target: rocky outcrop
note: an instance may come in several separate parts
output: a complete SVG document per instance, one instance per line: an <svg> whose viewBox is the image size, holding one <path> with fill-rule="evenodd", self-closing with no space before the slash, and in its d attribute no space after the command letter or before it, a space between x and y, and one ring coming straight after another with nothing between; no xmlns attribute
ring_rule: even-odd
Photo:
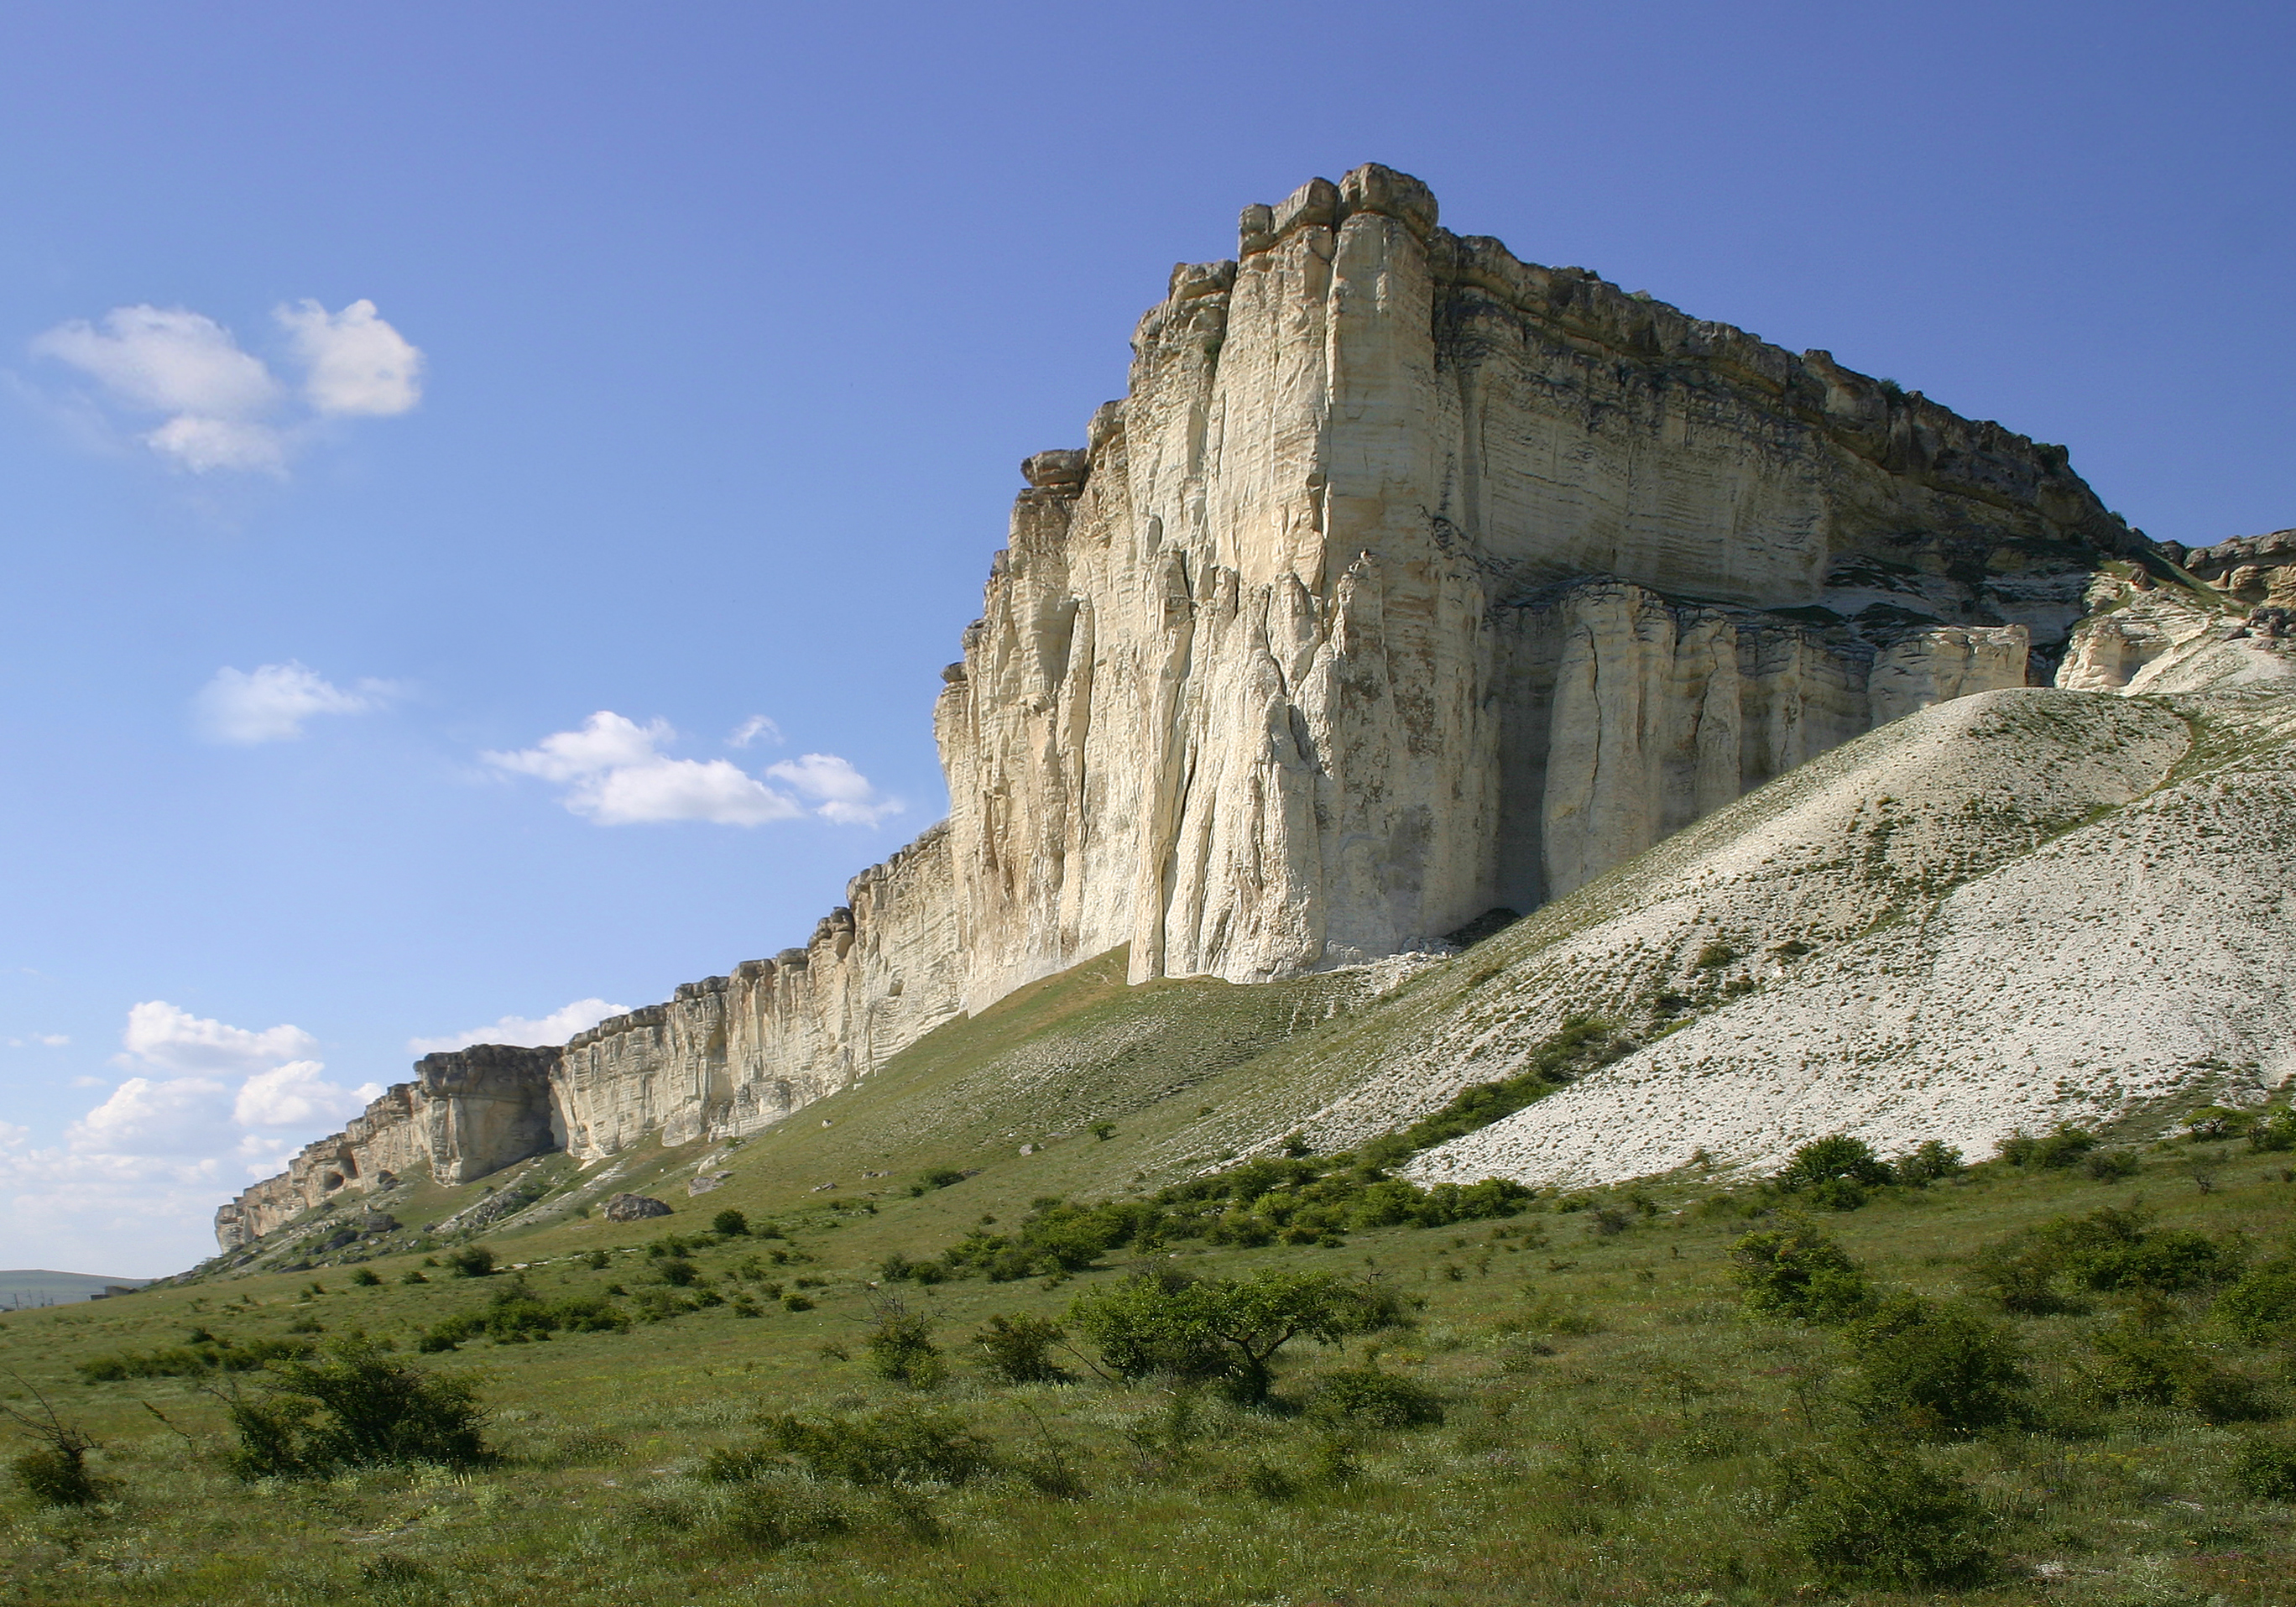
<svg viewBox="0 0 2296 1607"><path fill-rule="evenodd" d="M2250 605L2296 610L2296 529L2285 529L2258 536L2234 538L2182 554L2181 562L2187 571L2232 599Z"/></svg>
<svg viewBox="0 0 2296 1607"><path fill-rule="evenodd" d="M1031 455L985 596L934 709L951 818L860 879L806 946L681 988L670 1002L605 1022L566 1045L534 1110L484 1117L596 1158L657 1133L668 1143L758 1128L861 1077L939 1022L1090 956L1125 948L1133 979L1201 975L1258 982L1429 948L1495 909L1536 909L1803 761L1908 711L2048 674L2107 561L2170 572L2048 447L1841 367L1822 350L1795 355L1574 269L1522 262L1495 240L1449 233L1419 181L1374 165L1243 212L1236 260L1179 266L1136 331L1128 394L1092 414L1082 447ZM2097 636L2080 651L2091 668L2132 656ZM390 1140L417 1152L411 1104ZM283 1200L311 1197L308 1181L275 1180ZM272 1209L242 1205L232 1234Z"/></svg>
<svg viewBox="0 0 2296 1607"><path fill-rule="evenodd" d="M436 1180L454 1185L477 1180L520 1160L563 1147L563 1130L556 1124L547 1090L558 1049L482 1045L430 1055L416 1062L414 1081L392 1086L340 1133L304 1147L284 1172L250 1189L218 1211L215 1228L220 1247L230 1250L337 1195L388 1188L414 1166L427 1166Z"/></svg>
<svg viewBox="0 0 2296 1607"><path fill-rule="evenodd" d="M1822 351L1795 356L1575 270L1522 263L1494 240L1450 234L1416 180L1370 167L1244 214L1239 261L1182 266L1136 333L1130 394L1094 415L1083 452L1033 458L986 600L938 708L972 1006L1086 955L1128 943L1136 977L1208 973L1249 982L1414 947L1500 904L1521 907L1646 847L1651 833L1884 717L1958 692L2023 685L2061 649L2100 560L2145 547L2070 471L2064 453L1841 368ZM1527 789L1513 778L1549 752L1565 767ZM1671 775L1663 802L1644 796L1653 764Z"/></svg>
<svg viewBox="0 0 2296 1607"><path fill-rule="evenodd" d="M657 1132L668 1143L756 1130L866 1074L961 1009L962 955L949 870L947 829L938 825L884 865L873 867L848 885L848 903L818 923L809 944L679 988L671 1002L609 1020L570 1040L552 1076L552 1093L569 1149L585 1160L610 1153Z"/></svg>

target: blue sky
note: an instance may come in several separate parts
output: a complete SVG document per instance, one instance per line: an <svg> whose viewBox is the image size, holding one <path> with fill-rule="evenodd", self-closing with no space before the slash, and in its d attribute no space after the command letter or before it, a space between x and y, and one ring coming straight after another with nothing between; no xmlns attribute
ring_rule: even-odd
<svg viewBox="0 0 2296 1607"><path fill-rule="evenodd" d="M153 1275L205 1254L212 1207L409 1066L413 1046L522 1017L537 1037L803 939L849 877L944 812L928 717L1029 451L1080 444L1090 410L1123 389L1128 332L1175 261L1230 255L1237 209L1374 159L1426 178L1451 225L1867 370L2070 449L2108 502L2154 535L2197 544L2291 524L2292 21L2284 6L1662 4L1063 6L455 4L105 6L23 1L0 12L0 1264Z"/></svg>

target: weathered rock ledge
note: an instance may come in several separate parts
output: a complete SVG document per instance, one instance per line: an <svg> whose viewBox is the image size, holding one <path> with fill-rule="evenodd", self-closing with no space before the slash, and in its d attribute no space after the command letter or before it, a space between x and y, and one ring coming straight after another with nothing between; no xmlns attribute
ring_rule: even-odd
<svg viewBox="0 0 2296 1607"><path fill-rule="evenodd" d="M1029 456L1003 551L934 709L951 818L859 879L808 942L581 1034L495 1104L427 1072L218 1217L227 1241L419 1154L444 1177L471 1177L538 1136L594 1158L658 1132L670 1142L762 1127L868 1072L939 1022L1092 955L1128 947L1134 973L1266 980L1428 947L1492 908L1534 909L1772 777L1876 726L1943 700L2049 678L2105 564L2174 573L2071 472L2066 453L1843 368L1820 350L1796 355L1573 269L1522 262L1495 240L1449 233L1420 181L1374 165L1242 212L1236 260L1179 266L1135 332L1128 394L1091 415L1082 447ZM2120 674L2128 655L2099 639L2082 663Z"/></svg>

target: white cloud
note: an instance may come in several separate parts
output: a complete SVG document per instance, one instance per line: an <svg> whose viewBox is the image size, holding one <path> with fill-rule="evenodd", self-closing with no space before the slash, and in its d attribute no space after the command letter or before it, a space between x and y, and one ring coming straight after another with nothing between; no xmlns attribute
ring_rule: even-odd
<svg viewBox="0 0 2296 1607"><path fill-rule="evenodd" d="M34 339L32 350L74 366L102 384L120 403L151 412L220 419L248 419L270 412L280 398L280 386L259 358L240 349L231 332L202 315L184 309L138 306L116 308L102 318L101 328L81 320L69 322Z"/></svg>
<svg viewBox="0 0 2296 1607"><path fill-rule="evenodd" d="M659 750L675 734L660 719L643 726L613 711L594 713L580 730L553 734L530 750L482 754L487 762L503 770L533 775L566 786L563 802L570 810L603 825L686 820L750 826L800 816L805 810L796 799L768 786L726 759L701 761L668 758Z"/></svg>
<svg viewBox="0 0 2296 1607"><path fill-rule="evenodd" d="M438 1037L409 1039L408 1051L418 1055L463 1049L480 1044L537 1046L562 1045L576 1034L597 1025L601 1021L627 1013L629 1007L593 996L569 1004L544 1017L531 1018L506 1015L489 1026Z"/></svg>
<svg viewBox="0 0 2296 1607"><path fill-rule="evenodd" d="M172 415L141 438L155 451L196 473L222 469L283 473L286 454L284 437L266 420L282 401L282 389L262 360L241 349L228 329L189 309L138 306L113 309L98 326L77 319L45 332L31 342L34 353L66 363L98 382L111 401L131 412Z"/></svg>
<svg viewBox="0 0 2296 1607"><path fill-rule="evenodd" d="M300 738L303 720L318 715L362 713L381 708L400 690L387 680L362 679L353 690L339 689L298 661L265 665L250 673L228 667L219 669L193 698L194 720L202 735L219 742L250 744Z"/></svg>
<svg viewBox="0 0 2296 1607"><path fill-rule="evenodd" d="M777 746L784 740L777 723L764 715L752 715L726 739L726 745L734 748L746 748L756 741L762 740Z"/></svg>
<svg viewBox="0 0 2296 1607"><path fill-rule="evenodd" d="M28 1037L12 1037L7 1040L8 1046L20 1048L35 1045L49 1047L61 1047L69 1045L71 1040L67 1034L37 1034Z"/></svg>
<svg viewBox="0 0 2296 1607"><path fill-rule="evenodd" d="M380 316L373 301L362 299L331 315L316 300L306 299L295 307L278 307L274 316L290 333L296 350L308 369L304 389L308 404L320 414L386 416L409 412L420 401L423 355Z"/></svg>
<svg viewBox="0 0 2296 1607"><path fill-rule="evenodd" d="M155 1000L132 1005L122 1041L127 1054L121 1060L182 1072L229 1071L247 1072L307 1056L318 1046L316 1038L298 1027L285 1024L258 1031L230 1026L215 1020L196 1017L168 1003Z"/></svg>
<svg viewBox="0 0 2296 1607"><path fill-rule="evenodd" d="M338 1123L357 1114L366 1103L384 1092L380 1085L370 1084L350 1090L324 1081L323 1062L299 1060L250 1076L241 1086L234 1102L232 1119L242 1127L285 1127Z"/></svg>
<svg viewBox="0 0 2296 1607"><path fill-rule="evenodd" d="M311 1035L291 1024L255 1030L194 1016L163 1001L146 1001L128 1012L121 1063L132 1071L49 1145L32 1145L28 1130L0 1123L0 1263L74 1267L126 1275L152 1275L179 1270L213 1252L209 1225L215 1208L248 1180L275 1174L299 1145L341 1126L381 1089L344 1087L327 1081Z"/></svg>
<svg viewBox="0 0 2296 1607"><path fill-rule="evenodd" d="M274 310L307 374L299 393L302 414L291 408L291 392L260 357L242 348L229 329L197 311L142 305L115 308L95 323L77 319L46 331L30 342L33 353L68 365L93 381L110 407L131 415L164 415L139 437L152 451L190 472L241 471L284 476L293 448L308 435L312 421L341 416L384 416L408 412L420 399L423 356L363 299L332 315L316 300Z"/></svg>
<svg viewBox="0 0 2296 1607"><path fill-rule="evenodd" d="M884 817L903 811L902 801L881 797L869 782L847 761L834 755L809 753L794 761L782 761L767 767L766 774L788 783L806 798L816 800L814 813L840 824L873 825Z"/></svg>

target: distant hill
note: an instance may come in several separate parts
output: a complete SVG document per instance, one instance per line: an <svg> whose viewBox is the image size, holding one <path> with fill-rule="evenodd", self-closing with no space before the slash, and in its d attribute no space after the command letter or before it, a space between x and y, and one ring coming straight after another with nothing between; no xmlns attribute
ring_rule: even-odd
<svg viewBox="0 0 2296 1607"><path fill-rule="evenodd" d="M0 1310L86 1300L100 1297L107 1288L141 1288L148 1280L35 1269L0 1270Z"/></svg>

